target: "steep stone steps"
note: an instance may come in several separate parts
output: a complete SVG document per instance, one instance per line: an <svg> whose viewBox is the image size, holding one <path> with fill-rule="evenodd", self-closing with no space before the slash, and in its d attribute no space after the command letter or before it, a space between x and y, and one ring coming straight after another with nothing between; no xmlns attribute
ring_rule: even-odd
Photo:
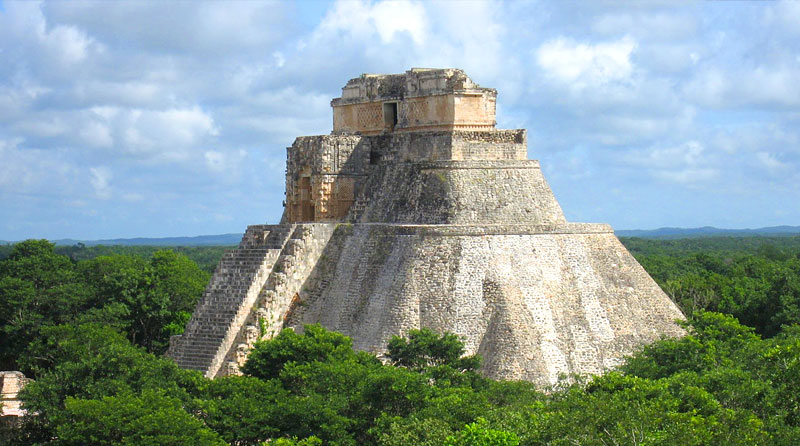
<svg viewBox="0 0 800 446"><path fill-rule="evenodd" d="M272 271L261 290L244 324L239 329L235 339L227 353L224 366L220 371L221 375L238 374L254 342L261 337L270 338L283 328L283 322L293 303L298 300L303 286L309 278L337 224L299 224L292 230L290 238L284 243L274 265ZM265 333L261 332L263 326Z"/></svg>
<svg viewBox="0 0 800 446"><path fill-rule="evenodd" d="M295 229L295 225L257 225L248 228L238 248L224 254L199 304L186 328L184 335L173 337L167 356L174 358L181 367L203 371L206 376L212 377L216 375L223 358L230 349L236 335L240 330L258 294L267 280L286 243Z"/></svg>

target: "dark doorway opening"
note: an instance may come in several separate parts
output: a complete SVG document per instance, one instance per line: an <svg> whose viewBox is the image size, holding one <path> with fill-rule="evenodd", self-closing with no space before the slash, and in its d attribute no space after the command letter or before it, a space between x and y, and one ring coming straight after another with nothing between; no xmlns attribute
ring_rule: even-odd
<svg viewBox="0 0 800 446"><path fill-rule="evenodd" d="M383 114L385 126L392 130L393 130L398 121L397 110L397 102L391 102L389 103L383 103Z"/></svg>

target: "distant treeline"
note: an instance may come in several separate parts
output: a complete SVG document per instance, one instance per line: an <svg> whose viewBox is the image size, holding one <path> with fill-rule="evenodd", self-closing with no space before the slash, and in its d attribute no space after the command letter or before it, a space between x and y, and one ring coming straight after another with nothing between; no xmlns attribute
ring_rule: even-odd
<svg viewBox="0 0 800 446"><path fill-rule="evenodd" d="M634 256L650 256L655 255L682 256L700 253L718 255L759 255L769 258L776 258L796 256L800 251L800 235L793 236L719 236L664 240L633 237L620 237L621 241Z"/></svg>
<svg viewBox="0 0 800 446"><path fill-rule="evenodd" d="M75 261L88 260L102 256L117 255L134 256L146 259L151 257L155 252L167 249L184 255L196 263L204 271L212 273L225 251L234 248L230 246L176 246L172 247L156 246L139 246L105 245L87 246L79 243L71 246L54 245L54 253L65 255ZM12 251L14 245L0 245L0 260L7 258Z"/></svg>

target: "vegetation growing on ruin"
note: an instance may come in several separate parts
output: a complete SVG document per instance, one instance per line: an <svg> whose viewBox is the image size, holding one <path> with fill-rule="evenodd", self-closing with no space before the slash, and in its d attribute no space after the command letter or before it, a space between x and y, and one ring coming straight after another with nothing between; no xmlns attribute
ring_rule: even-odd
<svg viewBox="0 0 800 446"><path fill-rule="evenodd" d="M150 255L113 255L78 261L60 253L44 240L17 244L0 263L0 354L6 369L18 367L35 380L22 394L28 410L38 415L26 417L22 428L0 439L0 444L109 445L191 444L204 445L496 445L573 445L645 444L664 445L790 445L800 443L800 313L800 243L745 240L739 250L727 240L649 241L629 238L623 242L689 316L686 338L659 341L634 355L617 371L595 378L573 377L547 392L536 391L530 383L493 381L477 374L480 357L462 357L464 347L455 336L422 330L389 342L386 361L352 350L351 339L318 326L306 326L303 335L286 330L271 340L258 343L241 376L209 380L158 356L169 334L180 331L210 275L183 255L166 250ZM699 252L696 243L712 243Z"/></svg>

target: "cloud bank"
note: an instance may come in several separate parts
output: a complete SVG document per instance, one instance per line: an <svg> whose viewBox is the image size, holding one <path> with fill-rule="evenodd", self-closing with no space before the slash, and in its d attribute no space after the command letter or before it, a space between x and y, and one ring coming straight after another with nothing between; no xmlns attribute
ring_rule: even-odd
<svg viewBox="0 0 800 446"><path fill-rule="evenodd" d="M800 223L800 58L797 48L800 9L797 2L755 3L617 3L505 2L340 1L336 2L1 2L0 7L0 152L0 239L195 235L242 231L247 224L278 221L282 211L285 148L299 135L329 133L331 126L330 102L347 80L364 72L399 73L411 67L461 67L479 84L498 88L498 127L529 129L529 156L539 160L570 221L608 222L620 229L683 226L749 227Z"/></svg>

